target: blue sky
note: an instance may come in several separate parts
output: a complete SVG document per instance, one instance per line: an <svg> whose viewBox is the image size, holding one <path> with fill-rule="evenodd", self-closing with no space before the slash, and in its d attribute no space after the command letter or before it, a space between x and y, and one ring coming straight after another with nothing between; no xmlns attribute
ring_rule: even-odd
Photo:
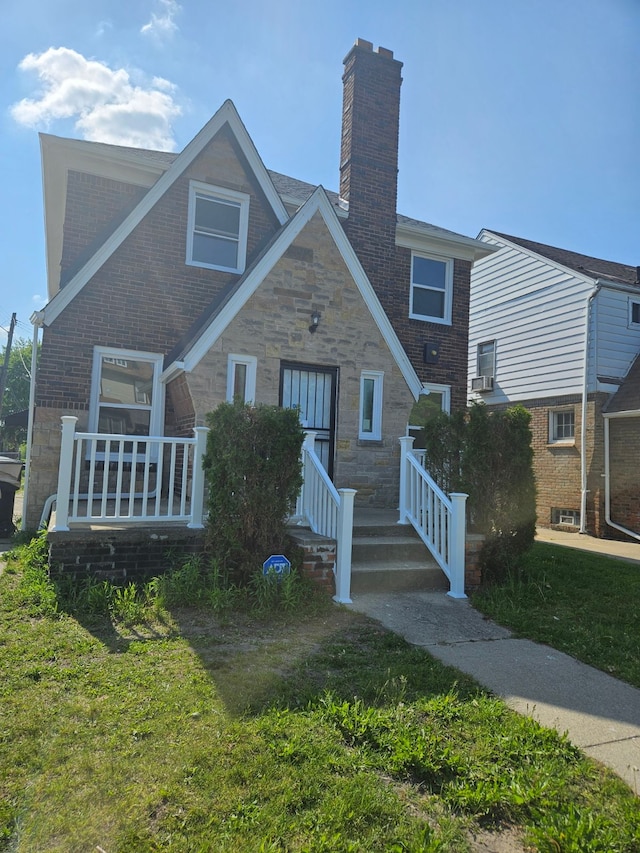
<svg viewBox="0 0 640 853"><path fill-rule="evenodd" d="M404 63L401 102L398 206L401 213L472 236L485 227L619 262L640 265L640 0L366 0L325 0L321 3L289 0L237 0L233 3L191 0L2 0L0 43L0 161L2 196L0 231L0 341L4 340L12 311L18 314L17 335L31 338L30 314L46 302L43 212L38 132L180 151L227 97L233 100L267 167L330 189L338 189L342 60L358 36L390 49Z"/></svg>

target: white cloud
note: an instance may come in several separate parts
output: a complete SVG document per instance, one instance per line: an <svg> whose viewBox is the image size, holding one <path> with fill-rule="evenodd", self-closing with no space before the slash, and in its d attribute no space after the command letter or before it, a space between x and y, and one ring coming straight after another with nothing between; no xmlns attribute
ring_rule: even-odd
<svg viewBox="0 0 640 853"><path fill-rule="evenodd" d="M178 28L173 18L181 11L181 7L177 0L159 0L162 11L158 14L152 12L150 21L143 26L140 31L142 34L160 39L171 37Z"/></svg>
<svg viewBox="0 0 640 853"><path fill-rule="evenodd" d="M181 114L181 108L174 98L175 86L162 78L154 78L148 86L134 85L127 70L111 68L104 63L86 58L81 54L67 48L50 48L41 54L28 54L19 65L20 70L37 74L41 83L41 90L36 98L26 98L11 106L11 114L18 123L29 127L48 126L54 120L76 118L75 127L87 140L173 151L175 145L171 125L172 120Z"/></svg>

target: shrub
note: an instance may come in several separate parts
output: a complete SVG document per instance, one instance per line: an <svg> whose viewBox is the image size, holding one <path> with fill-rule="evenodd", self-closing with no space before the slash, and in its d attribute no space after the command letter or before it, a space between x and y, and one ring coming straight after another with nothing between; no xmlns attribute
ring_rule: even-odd
<svg viewBox="0 0 640 853"><path fill-rule="evenodd" d="M535 506L535 487L529 413L520 405L505 410L489 411L484 404L473 404L469 410L451 415L441 412L426 418L424 423L425 467L445 492L459 491L468 493L467 512L469 529L485 535L486 539L480 558L483 584L501 580L513 565L516 558L530 547L534 540L536 519Z"/></svg>
<svg viewBox="0 0 640 853"><path fill-rule="evenodd" d="M304 435L296 410L263 405L254 407L237 402L222 404L206 417L210 429L204 463L208 486L209 517L207 535L208 550L222 568L231 570L245 585L252 574L270 554L281 551L285 540L286 520L293 510L302 482L300 455Z"/></svg>

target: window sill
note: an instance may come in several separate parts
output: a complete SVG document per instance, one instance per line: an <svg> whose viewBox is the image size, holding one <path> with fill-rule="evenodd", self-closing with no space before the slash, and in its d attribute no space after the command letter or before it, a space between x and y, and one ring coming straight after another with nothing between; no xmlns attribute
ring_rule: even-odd
<svg viewBox="0 0 640 853"><path fill-rule="evenodd" d="M452 326L452 323L451 319L445 318L433 317L421 315L409 314L409 319L416 320L421 322Z"/></svg>
<svg viewBox="0 0 640 853"><path fill-rule="evenodd" d="M359 437L357 440L357 446L378 446L382 447L384 444L383 440L378 438L369 438Z"/></svg>
<svg viewBox="0 0 640 853"><path fill-rule="evenodd" d="M547 447L551 449L556 448L571 448L576 446L575 438L570 440L561 441L547 442Z"/></svg>

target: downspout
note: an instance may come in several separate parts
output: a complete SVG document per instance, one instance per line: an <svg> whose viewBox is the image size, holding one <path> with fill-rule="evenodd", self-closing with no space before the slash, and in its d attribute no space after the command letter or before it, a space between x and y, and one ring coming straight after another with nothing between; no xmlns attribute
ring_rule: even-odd
<svg viewBox="0 0 640 853"><path fill-rule="evenodd" d="M616 523L611 520L610 505L611 494L610 491L610 419L613 417L637 417L639 413L635 412L625 412L616 414L604 415L604 455L605 503L605 521L607 525L625 534L630 537L640 541L640 534L626 528Z"/></svg>
<svg viewBox="0 0 640 853"><path fill-rule="evenodd" d="M32 447L33 427L35 411L35 396L37 361L39 330L44 325L44 311L36 311L31 315L30 320L33 326L31 369L29 397L28 420L24 484L23 507L21 526L21 530L26 530L26 511L28 504L30 471Z"/></svg>
<svg viewBox="0 0 640 853"><path fill-rule="evenodd" d="M592 310L595 298L601 288L601 283L597 280L587 300L586 310L585 329L584 367L582 397L581 414L580 466L581 470L581 488L580 521L579 533L586 534L586 508L588 491L587 486L586 431L589 371L589 354L590 332Z"/></svg>

